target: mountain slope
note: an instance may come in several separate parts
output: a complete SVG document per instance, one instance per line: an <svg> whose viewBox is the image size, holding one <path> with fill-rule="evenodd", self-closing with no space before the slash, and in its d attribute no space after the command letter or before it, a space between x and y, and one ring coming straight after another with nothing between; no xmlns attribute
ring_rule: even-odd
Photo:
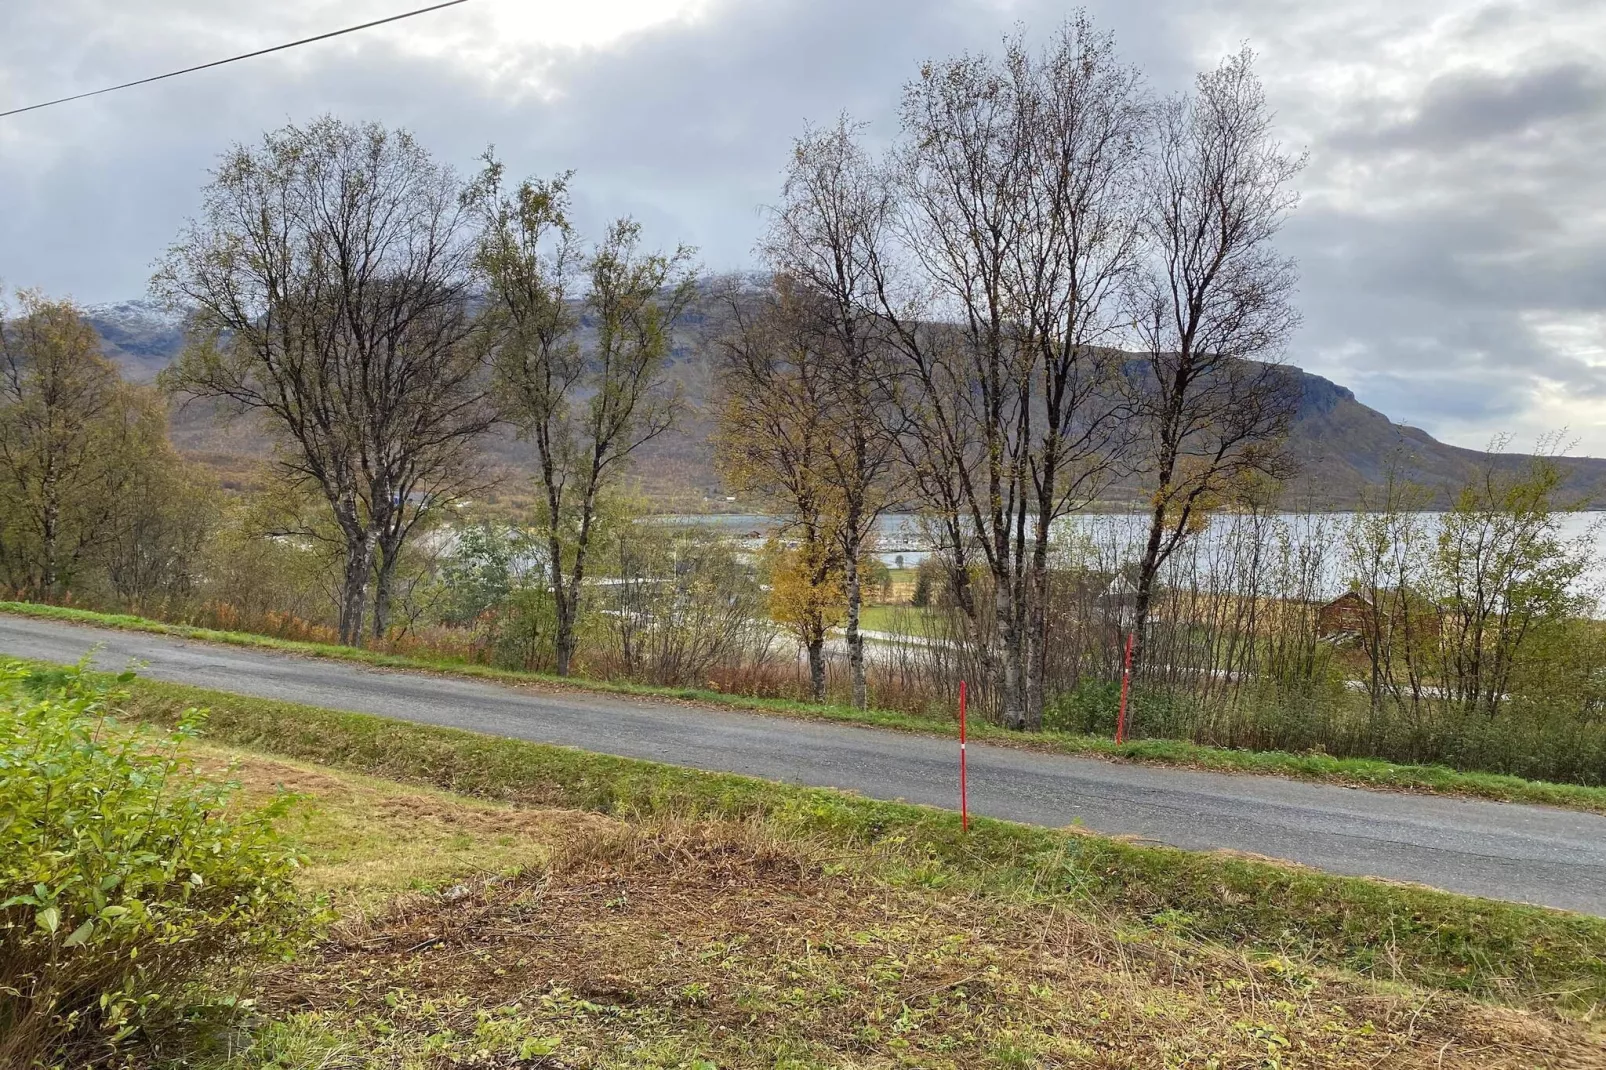
<svg viewBox="0 0 1606 1070"><path fill-rule="evenodd" d="M106 355L119 364L126 378L138 382L148 382L178 354L183 342L183 319L169 314L152 301L134 300L116 304L93 306L84 310L84 316L100 335Z"/></svg>
<svg viewBox="0 0 1606 1070"><path fill-rule="evenodd" d="M1492 462L1499 470L1517 470L1528 463L1530 455L1511 453L1496 455L1441 443L1420 428L1394 423L1383 414L1359 402L1350 390L1316 375L1301 370L1302 400L1290 434L1289 449L1302 468L1295 489L1317 504L1340 507L1356 505L1369 489L1376 490L1389 479L1391 467L1396 480L1435 489L1441 504ZM1565 495L1606 505L1606 458L1566 457L1556 460L1563 474Z"/></svg>
<svg viewBox="0 0 1606 1070"><path fill-rule="evenodd" d="M1321 508L1349 508L1386 481L1392 468L1396 479L1435 489L1441 503L1491 462L1490 454L1444 444L1418 428L1394 423L1385 415L1359 402L1349 389L1295 367L1303 392L1288 444L1301 472L1290 488L1293 501ZM708 439L713 424L707 411L711 325L694 313L670 374L683 388L689 408L680 428L647 445L636 457L635 474L640 494L662 511L745 510L752 503L726 502ZM133 381L149 381L176 356L182 344L181 323L148 302L134 301L88 309L85 315L101 335L108 354ZM219 418L215 407L193 403L174 410L173 437L182 452L218 470L226 485L243 486L266 453L265 440L244 420ZM1606 459L1574 457L1560 459L1568 495L1606 506ZM493 436L486 448L494 463L511 473L505 490L520 498L518 472L529 472L532 459L528 446L505 433ZM1493 460L1503 470L1525 465L1526 455L1506 453ZM1119 497L1136 503L1140 496L1130 490Z"/></svg>

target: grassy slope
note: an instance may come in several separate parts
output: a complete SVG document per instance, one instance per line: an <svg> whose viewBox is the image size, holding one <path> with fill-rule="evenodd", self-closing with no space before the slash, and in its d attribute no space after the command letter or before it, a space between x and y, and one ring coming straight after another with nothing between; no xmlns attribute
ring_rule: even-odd
<svg viewBox="0 0 1606 1070"><path fill-rule="evenodd" d="M930 611L914 607L898 605L872 605L864 607L861 613L861 627L871 631L894 632L900 630L916 635L926 634L928 623L934 616Z"/></svg>
<svg viewBox="0 0 1606 1070"><path fill-rule="evenodd" d="M1587 1027L1535 1012L1516 1013L1405 985L1376 983L1281 956L1242 956L1166 927L1112 924L1105 916L1061 910L1054 895L981 896L928 861L911 867L911 845L888 833L869 849L749 821L656 819L633 822L572 811L507 806L254 753L199 747L207 763L230 763L251 796L283 786L302 796L292 831L310 854L303 886L331 898L339 917L329 936L296 960L252 973L248 992L260 1014L251 1042L186 1055L187 1070L245 1070L439 1066L654 1068L894 1066L948 1067L1103 1066L1519 1067L1589 1065L1606 1050Z"/></svg>
<svg viewBox="0 0 1606 1070"><path fill-rule="evenodd" d="M948 812L505 739L150 681L134 681L126 709L135 716L163 720L192 705L211 708L207 737L215 743L256 748L285 756L494 800L619 815L759 821L778 834L841 848L891 850L914 872L982 894L1160 926L1264 954L1289 954L1324 965L1523 1004L1587 1007L1606 999L1606 920L1328 874L1226 855L1195 853L983 819L966 835Z"/></svg>
<svg viewBox="0 0 1606 1070"><path fill-rule="evenodd" d="M973 739L1054 753L1156 763L1225 772L1261 774L1373 788L1474 797L1499 801L1537 803L1606 814L1606 788L1533 781L1507 775L1460 771L1441 766L1408 766L1377 760L1279 752L1232 750L1173 740L1140 740L1118 745L1108 738L1047 732L1026 737L982 722L970 726ZM957 734L952 723L902 713L739 696L688 688L670 688L508 671L454 661L420 659L321 644L286 641L263 636L174 625L133 616L15 602L0 602L0 612L124 630L181 636L187 639L275 650L307 656L354 661L374 666L494 680L502 683L588 690L691 702L789 716L864 724L895 730L942 735Z"/></svg>

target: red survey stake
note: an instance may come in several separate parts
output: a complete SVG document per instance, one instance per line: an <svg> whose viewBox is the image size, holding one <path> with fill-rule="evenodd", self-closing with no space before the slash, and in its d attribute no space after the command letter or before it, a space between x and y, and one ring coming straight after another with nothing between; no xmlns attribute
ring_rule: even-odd
<svg viewBox="0 0 1606 1070"><path fill-rule="evenodd" d="M1123 673L1115 741L1118 745L1124 743L1127 718L1127 712L1131 673L1131 666L1135 633L1128 633L1125 649Z"/></svg>
<svg viewBox="0 0 1606 1070"><path fill-rule="evenodd" d="M966 709L967 687L966 682L961 680L959 686L959 738L960 742L959 773L960 801L962 825L962 830L968 831L968 810L966 756Z"/></svg>

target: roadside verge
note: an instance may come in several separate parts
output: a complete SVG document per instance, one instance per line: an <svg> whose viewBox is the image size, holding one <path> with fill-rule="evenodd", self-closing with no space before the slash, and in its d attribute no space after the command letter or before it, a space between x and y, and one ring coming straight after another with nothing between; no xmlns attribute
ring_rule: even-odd
<svg viewBox="0 0 1606 1070"><path fill-rule="evenodd" d="M974 720L969 730L972 740L1047 753L1146 763L1219 772L1274 776L1362 788L1536 804L1606 814L1606 788L1531 780L1508 775L1458 770L1442 766L1406 765L1365 758L1339 758L1324 754L1237 750L1166 739L1142 739L1119 744L1103 737L1050 732L1026 735ZM135 616L16 602L0 602L0 613L79 625L170 636L187 640L266 650L301 656L353 662L377 668L488 681L515 687L600 693L865 726L942 737L957 736L956 722L886 710L871 710L733 695L711 690L664 687L505 670L457 661L423 659L351 648L165 623Z"/></svg>
<svg viewBox="0 0 1606 1070"><path fill-rule="evenodd" d="M961 883L979 893L1060 904L1123 925L1168 929L1261 955L1285 955L1378 978L1423 984L1515 1004L1581 1012L1606 1000L1606 920L1339 875L1231 855L1196 853L984 818L962 833L956 813L586 752L153 681L134 680L122 705L128 716L165 722L191 706L211 710L205 734L214 742L516 804L577 809L630 817L711 817L762 822L790 836L893 852L915 880Z"/></svg>

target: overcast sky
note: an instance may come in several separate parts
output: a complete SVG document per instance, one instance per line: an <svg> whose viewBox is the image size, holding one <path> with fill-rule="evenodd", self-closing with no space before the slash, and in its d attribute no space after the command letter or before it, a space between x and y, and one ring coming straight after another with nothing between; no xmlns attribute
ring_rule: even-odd
<svg viewBox="0 0 1606 1070"><path fill-rule="evenodd" d="M1069 5L1017 0L473 0L466 4L388 27L137 89L0 120L0 282L97 303L143 296L150 267L194 208L209 166L229 143L323 113L408 127L439 156L467 170L492 142L516 174L575 169L581 220L593 229L611 215L634 214L656 244L692 243L711 271L747 268L792 135L846 109L887 139L899 90L924 58L993 47L1015 26L1042 33L1071 13ZM1161 92L1184 88L1195 72L1246 40L1255 50L1287 144L1310 150L1303 202L1281 243L1301 263L1304 324L1289 359L1354 389L1362 401L1457 444L1477 447L1502 430L1523 441L1566 426L1584 453L1606 455L1606 10L1601 0L1476 3L1472 0L1110 0L1089 10ZM0 110L177 68L421 6L423 0L0 0Z"/></svg>

